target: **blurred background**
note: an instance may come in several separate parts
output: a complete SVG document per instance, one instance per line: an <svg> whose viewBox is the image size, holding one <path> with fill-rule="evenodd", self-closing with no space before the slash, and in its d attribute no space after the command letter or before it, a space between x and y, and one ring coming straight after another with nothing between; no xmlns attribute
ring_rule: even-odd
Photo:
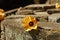
<svg viewBox="0 0 60 40"><path fill-rule="evenodd" d="M43 4L47 2L47 0L0 0L0 8L4 9L5 11L9 10L20 7L23 7L27 5L32 4L38 3Z"/></svg>
<svg viewBox="0 0 60 40"><path fill-rule="evenodd" d="M50 3L49 4L53 3L60 2L60 0L0 0L0 8L4 9L5 11L8 10L15 9L13 8L23 7L30 4L43 4L48 3L46 4Z"/></svg>

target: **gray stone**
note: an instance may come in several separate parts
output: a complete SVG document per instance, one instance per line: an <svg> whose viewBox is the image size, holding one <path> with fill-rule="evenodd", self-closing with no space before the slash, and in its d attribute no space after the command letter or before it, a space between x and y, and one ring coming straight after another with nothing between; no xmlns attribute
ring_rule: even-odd
<svg viewBox="0 0 60 40"><path fill-rule="evenodd" d="M27 32L23 30L19 21L19 18L18 20L14 19L7 19L6 21L5 19L2 25L5 27L5 36L6 40L40 40L40 39L45 37L45 34L44 30L41 29L41 31L39 27L37 30L33 30L29 32ZM14 20L14 21L13 22L13 20Z"/></svg>
<svg viewBox="0 0 60 40"><path fill-rule="evenodd" d="M21 25L21 18L16 18L16 16L15 16L11 19L9 16L7 20L6 18L1 24L2 27L4 27L4 38L7 40L49 40L50 36L49 38L48 36L54 33L59 33L58 35L60 35L60 33L59 31L53 30L49 30L42 28L39 26L38 27L36 30L32 30L28 32L24 31L24 30ZM56 40L60 40L59 38L60 36L58 36L57 39L55 37ZM56 34L52 35L54 36ZM55 39L50 39L53 40ZM15 17L15 18L14 19L14 17ZM53 38L54 37L52 37L52 38Z"/></svg>
<svg viewBox="0 0 60 40"><path fill-rule="evenodd" d="M16 15L34 15L34 14L33 10L26 10L28 9L22 10L18 9L18 12L17 10Z"/></svg>
<svg viewBox="0 0 60 40"><path fill-rule="evenodd" d="M46 11L48 9L50 9L55 8L55 4L30 4L32 5L28 5L23 8L28 9L35 10L39 10Z"/></svg>
<svg viewBox="0 0 60 40"><path fill-rule="evenodd" d="M47 11L49 14L60 13L60 10L56 9L48 9Z"/></svg>
<svg viewBox="0 0 60 40"><path fill-rule="evenodd" d="M49 16L48 15L48 20L49 22L60 23L60 13L57 13L53 14Z"/></svg>

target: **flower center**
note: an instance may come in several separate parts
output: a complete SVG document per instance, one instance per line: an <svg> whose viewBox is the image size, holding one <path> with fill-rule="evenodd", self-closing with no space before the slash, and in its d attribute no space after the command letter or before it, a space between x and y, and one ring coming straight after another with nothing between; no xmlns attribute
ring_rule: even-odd
<svg viewBox="0 0 60 40"><path fill-rule="evenodd" d="M29 25L32 26L35 24L33 22L29 22Z"/></svg>

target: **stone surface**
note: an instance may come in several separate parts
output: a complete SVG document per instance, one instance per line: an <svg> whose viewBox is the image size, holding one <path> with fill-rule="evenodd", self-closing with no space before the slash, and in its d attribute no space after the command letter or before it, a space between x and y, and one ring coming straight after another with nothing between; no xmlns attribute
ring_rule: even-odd
<svg viewBox="0 0 60 40"><path fill-rule="evenodd" d="M21 22L21 18L11 18L13 19L7 18L9 19L5 19L1 24L3 28L4 26L4 33L5 35L4 36L6 40L56 40L60 40L59 37L60 39L60 36L57 35L60 35L60 31L52 30L48 29L50 30L42 28L39 26L38 27L36 30L32 30L28 32L24 31L24 29L22 29ZM57 36L57 38L53 37L56 36ZM51 35L52 35L52 36L51 37Z"/></svg>
<svg viewBox="0 0 60 40"><path fill-rule="evenodd" d="M48 9L47 11L49 14L60 13L60 10L56 9Z"/></svg>
<svg viewBox="0 0 60 40"><path fill-rule="evenodd" d="M46 11L48 9L50 9L55 8L55 4L30 4L32 5L28 5L23 8L28 9L35 10L39 10Z"/></svg>
<svg viewBox="0 0 60 40"><path fill-rule="evenodd" d="M16 13L16 15L34 15L34 14L33 10L28 10L24 9L26 10L18 10Z"/></svg>
<svg viewBox="0 0 60 40"><path fill-rule="evenodd" d="M5 34L6 40L39 40L45 37L45 33L42 29L41 31L39 27L37 30L33 30L29 32L24 31L21 26L19 21L21 20L13 19L10 20L8 19L4 21L3 25L5 28ZM39 37L38 38L39 35L43 35ZM16 21L11 21L14 20Z"/></svg>
<svg viewBox="0 0 60 40"><path fill-rule="evenodd" d="M49 16L48 17L48 21L51 22L60 23L60 13L55 13Z"/></svg>

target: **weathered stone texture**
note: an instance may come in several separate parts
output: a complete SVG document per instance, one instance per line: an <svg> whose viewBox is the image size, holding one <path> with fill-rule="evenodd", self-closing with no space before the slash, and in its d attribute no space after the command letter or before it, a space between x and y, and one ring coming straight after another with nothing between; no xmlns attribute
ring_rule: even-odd
<svg viewBox="0 0 60 40"><path fill-rule="evenodd" d="M13 18L11 19L5 19L2 23L2 27L5 27L4 31L5 29L4 34L6 35L4 35L6 39L6 40L60 40L59 37L60 39L60 36L57 35L60 35L60 31L53 30L49 30L38 27L36 30L32 30L28 32L24 31L21 26L21 22L20 24L21 20L21 18ZM56 36L58 38L53 37ZM52 35L52 36L51 37L51 35Z"/></svg>

